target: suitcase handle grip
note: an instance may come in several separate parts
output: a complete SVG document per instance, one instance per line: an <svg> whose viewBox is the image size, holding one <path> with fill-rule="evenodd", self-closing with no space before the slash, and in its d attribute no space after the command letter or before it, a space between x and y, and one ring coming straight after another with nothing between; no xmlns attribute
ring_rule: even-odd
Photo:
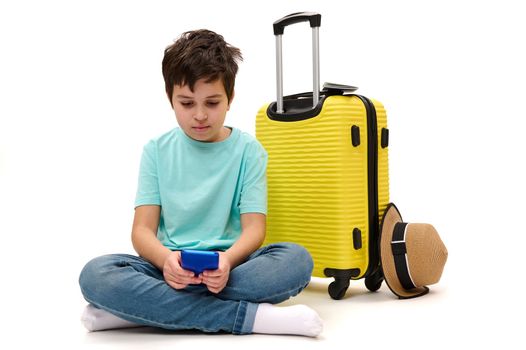
<svg viewBox="0 0 526 350"><path fill-rule="evenodd" d="M297 12L299 13L294 13L286 16L274 22L273 26L274 30L274 35L282 35L286 26L297 23L309 21L312 28L316 27L320 27L321 23L321 15L317 13L307 12Z"/></svg>
<svg viewBox="0 0 526 350"><path fill-rule="evenodd" d="M276 71L277 89L276 112L279 113L284 113L283 102L283 83L282 38L285 27L292 24L309 21L312 28L312 44L313 78L313 90L312 109L316 108L320 95L319 51L319 28L321 24L321 15L316 13L308 12L301 12L288 15L274 22L274 32L276 39Z"/></svg>

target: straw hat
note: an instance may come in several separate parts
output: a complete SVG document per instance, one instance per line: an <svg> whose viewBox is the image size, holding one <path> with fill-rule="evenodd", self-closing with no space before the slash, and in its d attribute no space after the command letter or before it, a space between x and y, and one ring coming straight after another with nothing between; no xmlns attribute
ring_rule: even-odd
<svg viewBox="0 0 526 350"><path fill-rule="evenodd" d="M440 279L448 254L447 250L434 227L430 224L416 223L406 223L402 222L401 214L393 203L390 203L386 209L381 225L380 234L380 258L385 281L392 292L402 299L418 297L429 292L427 285L436 284Z"/></svg>

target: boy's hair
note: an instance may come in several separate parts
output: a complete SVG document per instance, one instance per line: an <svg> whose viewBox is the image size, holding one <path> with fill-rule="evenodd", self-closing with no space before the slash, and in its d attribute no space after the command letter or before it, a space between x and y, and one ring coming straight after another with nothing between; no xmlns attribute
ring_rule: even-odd
<svg viewBox="0 0 526 350"><path fill-rule="evenodd" d="M196 81L203 78L208 82L212 82L221 79L225 89L229 103L233 95L235 79L238 69L238 61L242 61L242 56L239 49L228 44L221 35L209 30L203 29L183 33L174 43L165 49L164 56L162 63L162 71L165 83L165 88L171 104L174 85L183 86L187 84L192 92Z"/></svg>

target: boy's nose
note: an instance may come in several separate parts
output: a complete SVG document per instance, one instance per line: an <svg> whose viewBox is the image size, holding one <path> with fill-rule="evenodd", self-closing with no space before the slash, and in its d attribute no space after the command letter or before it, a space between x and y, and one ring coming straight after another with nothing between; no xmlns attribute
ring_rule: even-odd
<svg viewBox="0 0 526 350"><path fill-rule="evenodd" d="M207 119L207 115L205 111L203 109L199 108L198 108L195 113L194 118L199 121L205 120Z"/></svg>

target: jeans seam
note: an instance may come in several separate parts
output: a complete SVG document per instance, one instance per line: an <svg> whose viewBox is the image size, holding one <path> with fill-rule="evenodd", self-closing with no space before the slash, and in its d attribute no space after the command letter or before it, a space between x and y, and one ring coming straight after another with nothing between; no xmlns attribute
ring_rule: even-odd
<svg viewBox="0 0 526 350"><path fill-rule="evenodd" d="M246 316L246 306L247 308L246 302L240 300L239 304L234 321L232 332L234 334L241 334L241 333L245 319L244 315L243 317L243 321L239 322L240 316L241 318L240 314L244 311Z"/></svg>

